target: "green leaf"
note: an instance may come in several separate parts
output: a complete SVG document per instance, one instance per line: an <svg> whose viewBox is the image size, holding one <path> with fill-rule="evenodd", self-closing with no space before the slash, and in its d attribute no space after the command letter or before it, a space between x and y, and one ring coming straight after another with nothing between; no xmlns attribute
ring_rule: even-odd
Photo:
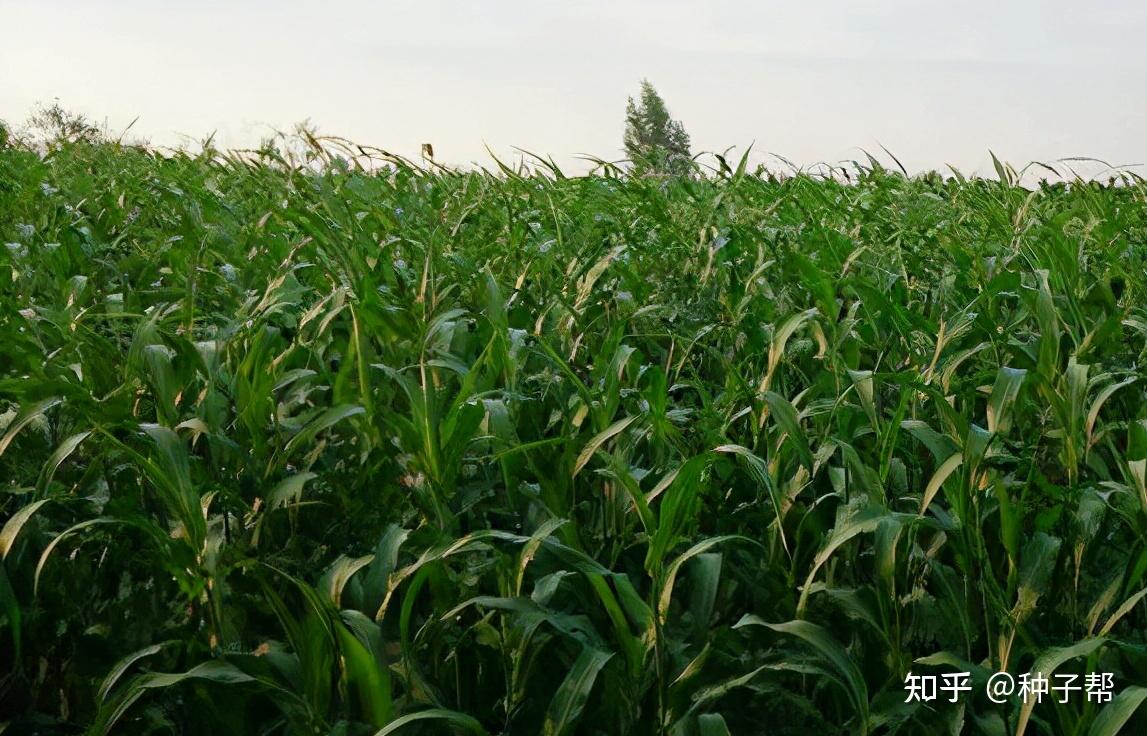
<svg viewBox="0 0 1147 736"><path fill-rule="evenodd" d="M326 410L309 422L293 437L289 440L284 449L284 454L289 457L297 448L308 444L321 432L343 420L353 416L364 414L366 410L362 407L354 405L339 405Z"/></svg>
<svg viewBox="0 0 1147 736"><path fill-rule="evenodd" d="M813 564L802 588L796 611L798 617L803 616L816 574L822 566L838 548L858 535L875 531L879 525L887 520L895 521L901 517L888 511L882 507L874 504L866 504L862 506L851 505L841 507L838 511L837 522L829 534L824 544L813 560Z"/></svg>
<svg viewBox="0 0 1147 736"><path fill-rule="evenodd" d="M269 509L278 509L290 505L294 505L300 502L304 486L310 480L318 476L310 472L304 472L287 477L275 485L267 495Z"/></svg>
<svg viewBox="0 0 1147 736"><path fill-rule="evenodd" d="M1147 697L1147 687L1133 686L1126 688L1101 710L1088 731L1088 736L1117 736Z"/></svg>
<svg viewBox="0 0 1147 736"><path fill-rule="evenodd" d="M1133 609L1138 602L1147 596L1147 587L1131 596L1114 612L1101 629L1100 636L1107 636L1118 622L1122 618Z"/></svg>
<svg viewBox="0 0 1147 736"><path fill-rule="evenodd" d="M924 444L932 454L934 459L941 462L948 458L954 453L958 452L959 448L952 439L935 431L925 422L918 420L905 420L901 422L901 427L906 430Z"/></svg>
<svg viewBox="0 0 1147 736"><path fill-rule="evenodd" d="M6 558L22 528L35 513L40 508L51 499L43 499L26 505L9 518L0 531L0 559Z"/></svg>
<svg viewBox="0 0 1147 736"><path fill-rule="evenodd" d="M719 714L713 713L706 713L698 716L697 721L699 736L732 736L723 717Z"/></svg>
<svg viewBox="0 0 1147 736"><path fill-rule="evenodd" d="M635 415L616 421L607 428L592 438L579 455L572 471L572 475L576 476L595 454L604 443L624 430L640 417Z"/></svg>
<svg viewBox="0 0 1147 736"><path fill-rule="evenodd" d="M433 708L401 716L383 728L375 732L374 736L385 736L396 733L403 727L411 723L423 721L440 721L450 726L464 729L470 733L482 736L487 733L478 721L472 717L458 712L440 708Z"/></svg>
<svg viewBox="0 0 1147 736"><path fill-rule="evenodd" d="M677 574L683 565L694 557L702 556L711 549L726 542L736 540L753 542L745 537L726 535L727 536L714 537L704 540L692 546L673 561L666 570L658 605L658 611L663 621L667 613L671 600ZM717 573L719 574L720 567L718 556Z"/></svg>
<svg viewBox="0 0 1147 736"><path fill-rule="evenodd" d="M85 439L91 435L93 431L89 430L72 435L64 440L45 464L37 485L40 494L45 491L59 467L78 447Z"/></svg>
<svg viewBox="0 0 1147 736"><path fill-rule="evenodd" d="M737 629L752 625L761 625L780 633L798 637L811 646L840 677L845 689L857 712L858 721L857 732L863 735L868 733L868 701L867 688L862 674L847 651L822 627L804 620L795 620L778 624L770 624L751 614L743 617L733 628Z"/></svg>
<svg viewBox="0 0 1147 736"><path fill-rule="evenodd" d="M848 374L859 396L861 405L869 419L870 425L875 432L879 432L879 422L875 404L874 380L872 371L863 371L849 370Z"/></svg>
<svg viewBox="0 0 1147 736"><path fill-rule="evenodd" d="M553 697L547 710L543 731L546 736L563 736L572 732L590 695L599 672L614 655L586 646L575 661Z"/></svg>
<svg viewBox="0 0 1147 736"><path fill-rule="evenodd" d="M1086 417L1085 430L1089 446L1092 442L1094 434L1094 428L1101 409L1108 399L1117 391L1136 382L1136 378L1132 377L1116 383L1106 386L1096 397L1093 401Z"/></svg>
<svg viewBox="0 0 1147 736"><path fill-rule="evenodd" d="M101 525L110 525L126 523L122 520L110 517L100 517L78 523L66 529L56 536L45 548L41 554L34 572L33 587L34 595L38 593L40 579L43 569L57 546L67 538L84 530Z"/></svg>
<svg viewBox="0 0 1147 736"><path fill-rule="evenodd" d="M953 454L938 467L926 487L921 500L919 515L923 516L934 497L947 479L963 462L963 454L958 452Z"/></svg>
<svg viewBox="0 0 1147 736"><path fill-rule="evenodd" d="M157 653L171 642L165 642L143 648L123 658L114 665L102 682L97 692L97 700L101 702L106 701L111 690L126 671L139 660Z"/></svg>
<svg viewBox="0 0 1147 736"><path fill-rule="evenodd" d="M109 734L117 723L137 700L151 689L168 688L190 680L202 680L224 685L231 685L257 682L254 678L228 663L220 660L212 660L196 666L186 672L174 674L160 673L141 675L132 680L113 698L104 702L99 711L92 733Z"/></svg>
<svg viewBox="0 0 1147 736"><path fill-rule="evenodd" d="M8 447L20 431L35 419L43 415L50 409L62 403L63 399L58 397L53 397L40 401L17 416L4 435L0 439L0 456L2 456Z"/></svg>
<svg viewBox="0 0 1147 736"><path fill-rule="evenodd" d="M342 625L336 625L335 629L343 668L343 675L349 689L356 693L363 720L377 727L384 726L391 719L393 707L391 695L390 672L377 652L371 651L349 629ZM359 623L366 625L374 625L367 619Z"/></svg>
<svg viewBox="0 0 1147 736"><path fill-rule="evenodd" d="M801 462L808 470L811 475L813 471L813 456L807 440L801 428L796 410L786 398L772 391L766 391L764 397L777 423L786 434L790 442L796 449Z"/></svg>
<svg viewBox="0 0 1147 736"><path fill-rule="evenodd" d="M1107 640L1101 636L1091 639L1086 639L1070 646L1050 649L1039 656L1028 671L1033 674L1038 673L1050 681L1056 669L1065 662L1076 657L1087 656L1105 644ZM1024 702L1021 708L1016 730L1016 736L1022 736L1025 731L1032 712L1036 703L1036 699L1032 698Z"/></svg>
<svg viewBox="0 0 1147 736"><path fill-rule="evenodd" d="M996 381L987 405L987 428L990 433L1006 433L1011 426L1013 405L1026 376L1025 370L1002 367L998 371Z"/></svg>
<svg viewBox="0 0 1147 736"><path fill-rule="evenodd" d="M784 354L785 347L788 341L794 333L810 320L817 316L818 310L813 308L790 316L783 321L775 330L769 346L767 371L758 388L758 393L763 394L770 389L775 372Z"/></svg>
<svg viewBox="0 0 1147 736"><path fill-rule="evenodd" d="M374 561L374 555L367 555L357 558L349 558L344 555L340 555L323 576L323 587L336 607L342 607L341 601L343 590L351 578L362 569Z"/></svg>

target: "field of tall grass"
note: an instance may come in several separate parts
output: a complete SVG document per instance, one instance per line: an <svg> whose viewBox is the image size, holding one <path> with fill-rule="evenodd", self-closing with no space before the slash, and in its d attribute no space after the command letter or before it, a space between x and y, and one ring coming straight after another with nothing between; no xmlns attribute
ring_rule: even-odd
<svg viewBox="0 0 1147 736"><path fill-rule="evenodd" d="M439 734L709 736L728 734L1117 734L1147 729L1147 550L1147 185L1128 175L1115 187L1080 180L1025 189L1002 163L1001 179L914 177L866 164L848 181L802 175L778 178L731 160L687 178L638 178L605 164L588 176L567 177L549 163L470 172L419 166L334 140L307 139L304 151L158 152L110 143L0 148L0 628L0 732L7 734ZM989 699L984 686L992 673L1112 674L1113 698ZM907 698L906 677L970 672L971 692L924 702Z"/></svg>

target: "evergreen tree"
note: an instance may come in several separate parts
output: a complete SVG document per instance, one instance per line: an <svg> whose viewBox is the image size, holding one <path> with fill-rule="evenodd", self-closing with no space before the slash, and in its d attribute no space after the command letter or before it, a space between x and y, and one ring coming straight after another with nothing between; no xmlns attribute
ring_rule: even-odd
<svg viewBox="0 0 1147 736"><path fill-rule="evenodd" d="M642 80L639 100L629 97L626 110L626 127L624 137L625 152L633 164L633 172L638 175L687 175L691 169L691 158L689 137L680 121L672 120L663 99L648 80Z"/></svg>

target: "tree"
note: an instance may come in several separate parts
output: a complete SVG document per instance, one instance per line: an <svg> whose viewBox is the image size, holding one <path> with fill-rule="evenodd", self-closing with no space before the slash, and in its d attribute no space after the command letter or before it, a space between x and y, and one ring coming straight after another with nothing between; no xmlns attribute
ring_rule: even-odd
<svg viewBox="0 0 1147 736"><path fill-rule="evenodd" d="M627 102L624 141L625 152L633 164L633 172L638 175L686 175L691 169L690 139L681 122L671 118L664 101L648 80L642 80L640 98L636 102L632 96Z"/></svg>
<svg viewBox="0 0 1147 736"><path fill-rule="evenodd" d="M39 105L29 118L27 125L34 137L50 148L67 143L96 143L104 141L106 137L100 127L81 114L70 111L61 106L56 100L50 105Z"/></svg>

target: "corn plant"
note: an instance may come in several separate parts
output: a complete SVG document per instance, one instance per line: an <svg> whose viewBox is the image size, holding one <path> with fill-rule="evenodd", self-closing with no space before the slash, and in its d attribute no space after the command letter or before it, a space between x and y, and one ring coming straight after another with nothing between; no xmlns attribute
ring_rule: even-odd
<svg viewBox="0 0 1147 736"><path fill-rule="evenodd" d="M82 139L39 150L15 141L0 141L0 696L0 733L503 734L678 736L772 733L1136 734L1147 725L1147 434L1147 190L1130 174L1107 186L1079 179L1025 189L1016 170L998 162L998 179L901 175L869 159L842 176L778 175L721 157L687 177L643 178L601 161L590 175L568 176L546 158L481 170L426 169L385 152L307 133L251 151L164 151ZM994 672L1113 673L1114 699L993 703L983 686ZM970 672L974 688L959 701L908 702L907 675Z"/></svg>

